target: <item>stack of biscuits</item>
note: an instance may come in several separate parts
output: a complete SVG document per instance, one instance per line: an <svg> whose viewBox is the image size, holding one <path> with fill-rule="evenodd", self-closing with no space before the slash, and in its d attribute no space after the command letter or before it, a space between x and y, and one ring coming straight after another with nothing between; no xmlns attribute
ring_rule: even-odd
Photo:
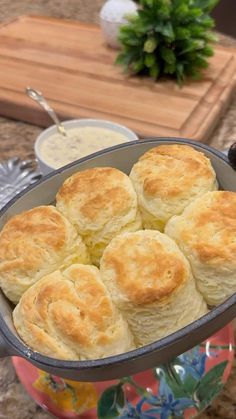
<svg viewBox="0 0 236 419"><path fill-rule="evenodd" d="M113 167L96 167L75 173L64 182L56 196L56 205L40 206L12 217L5 225L0 234L0 285L3 292L15 305L13 316L14 325L21 339L32 349L53 358L68 360L97 359L126 352L160 339L189 324L207 313L210 308L223 302L236 291L236 193L218 190L216 175L209 159L202 153L187 145L170 144L157 146L141 156L128 175Z"/></svg>

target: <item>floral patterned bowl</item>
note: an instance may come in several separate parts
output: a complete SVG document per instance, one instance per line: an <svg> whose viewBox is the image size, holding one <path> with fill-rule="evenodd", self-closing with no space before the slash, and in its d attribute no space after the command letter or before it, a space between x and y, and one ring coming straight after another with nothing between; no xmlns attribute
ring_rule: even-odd
<svg viewBox="0 0 236 419"><path fill-rule="evenodd" d="M24 359L16 357L12 358L13 364L20 380L33 399L43 408L47 410L58 418L65 419L74 419L78 418L85 419L126 419L130 418L153 419L168 419L177 418L192 419L208 406L223 387L230 373L234 356L234 341L233 324L230 323L206 341L174 359L169 363L130 377L124 377L123 379L103 382L89 383L76 382L51 375L38 369Z"/></svg>

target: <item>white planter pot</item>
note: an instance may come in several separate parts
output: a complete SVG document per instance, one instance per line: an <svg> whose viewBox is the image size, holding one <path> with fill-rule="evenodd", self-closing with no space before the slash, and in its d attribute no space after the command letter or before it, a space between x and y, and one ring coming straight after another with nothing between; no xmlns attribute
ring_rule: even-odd
<svg viewBox="0 0 236 419"><path fill-rule="evenodd" d="M130 0L108 0L101 9L100 14L100 24L104 37L106 41L111 47L115 48L119 48L120 46L119 42L118 37L120 26L127 22L126 16L131 15L136 13L138 6L134 1Z"/></svg>

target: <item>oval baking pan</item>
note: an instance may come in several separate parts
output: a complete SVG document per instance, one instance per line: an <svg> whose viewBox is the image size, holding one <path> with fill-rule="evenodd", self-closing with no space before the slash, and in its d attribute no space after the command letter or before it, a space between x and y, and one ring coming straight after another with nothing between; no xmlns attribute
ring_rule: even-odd
<svg viewBox="0 0 236 419"><path fill-rule="evenodd" d="M140 348L120 355L97 360L79 361L67 361L50 358L32 350L23 343L16 333L12 320L12 306L4 295L0 293L0 357L15 355L23 357L40 369L64 378L80 381L104 381L134 374L166 362L171 359L193 347L207 338L233 319L236 315L236 293L222 304L213 309L206 315L178 331L162 339ZM98 166L110 166L118 168L128 174L132 166L145 151L160 144L168 144L175 143L191 145L209 157L214 168L221 188L236 192L236 174L225 155L205 145L184 139L170 138L156 138L132 142L113 147L86 157L64 167L46 176L36 184L31 186L8 203L0 212L0 230L7 220L14 215L39 205L46 205L54 201L56 193L65 179L77 171Z"/></svg>

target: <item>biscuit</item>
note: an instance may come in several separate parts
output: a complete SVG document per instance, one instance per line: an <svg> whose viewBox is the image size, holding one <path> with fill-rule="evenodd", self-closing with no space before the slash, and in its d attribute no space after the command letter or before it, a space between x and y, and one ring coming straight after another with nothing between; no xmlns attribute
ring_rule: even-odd
<svg viewBox="0 0 236 419"><path fill-rule="evenodd" d="M182 215L173 217L166 226L165 232L176 241L190 262L197 286L206 301L211 307L221 303L236 292L236 193L224 191L210 192L199 198L186 207Z"/></svg>
<svg viewBox="0 0 236 419"><path fill-rule="evenodd" d="M94 266L75 264L63 271L58 270L44 277L26 291L13 312L14 325L19 335L26 344L34 350L53 358L68 360L74 360L97 359L126 352L133 348L133 338L129 330L127 323L113 304L105 287L100 278L99 270Z"/></svg>
<svg viewBox="0 0 236 419"><path fill-rule="evenodd" d="M105 247L113 237L122 232L129 231L135 231L141 228L141 219L137 205L137 197L132 184L128 176L117 169L108 167L97 167L76 173L66 180L60 189L56 197L58 210L76 227L79 233L83 238L90 252L91 257L94 264L99 265L99 261Z"/></svg>
<svg viewBox="0 0 236 419"><path fill-rule="evenodd" d="M181 328L207 313L207 307L201 295L196 289L195 283L187 260L174 241L164 234L153 230L145 230L132 233L125 233L114 238L104 251L100 266L101 278L109 291L113 301L126 319L134 336L136 345L141 346L155 341Z"/></svg>
<svg viewBox="0 0 236 419"><path fill-rule="evenodd" d="M216 190L217 186L216 175L212 167L209 159L202 153L187 145L171 144L173 145L161 145L146 152L133 167L130 174L131 179L138 196L138 200L144 228L151 229L163 230L166 223L173 215L181 214L184 209L191 201L209 191Z"/></svg>
<svg viewBox="0 0 236 419"><path fill-rule="evenodd" d="M12 217L5 225L3 229L0 233L0 286L5 294L12 302L17 303L24 292L34 283L47 274L54 271L62 265L67 265L73 263L90 263L90 258L85 245L75 229L64 216L59 213L54 206L40 206Z"/></svg>

